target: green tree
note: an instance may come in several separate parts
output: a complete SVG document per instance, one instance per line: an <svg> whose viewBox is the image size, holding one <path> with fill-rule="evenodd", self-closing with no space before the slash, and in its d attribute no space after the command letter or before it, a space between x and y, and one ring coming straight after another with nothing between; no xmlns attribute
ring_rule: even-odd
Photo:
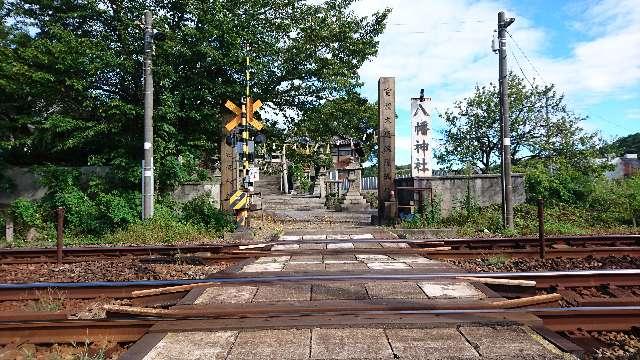
<svg viewBox="0 0 640 360"><path fill-rule="evenodd" d="M631 134L624 137L621 137L603 147L603 152L608 155L613 154L619 156L626 154L636 154L640 153L640 133L634 133L636 134Z"/></svg>
<svg viewBox="0 0 640 360"><path fill-rule="evenodd" d="M311 108L302 115L297 121L292 124L292 132L297 135L308 137L315 142L325 142L336 136L361 141L366 159L374 155L376 144L372 135L377 125L378 108L376 104L370 102L355 92L350 92L345 95L325 102L316 107Z"/></svg>
<svg viewBox="0 0 640 360"><path fill-rule="evenodd" d="M330 0L318 5L296 0L271 1L211 0L207 1L179 0L140 2L125 0L86 0L76 1L16 0L3 3L1 12L6 26L0 35L0 127L7 161L14 164L109 165L132 190L139 177L139 161L142 157L142 31L138 23L147 6L156 14L155 27L166 34L166 40L156 43L154 61L155 98L154 135L155 164L161 189L171 188L173 179L198 175L193 167L210 167L218 151L222 114L229 112L222 106L227 99L237 100L243 95L244 59L248 43L251 62L253 96L275 109L305 111L326 101L352 92L360 85L357 71L363 63L377 53L377 36L383 31L388 9L365 17L356 16L349 8L354 0ZM187 173L182 158L192 165L192 173Z"/></svg>
<svg viewBox="0 0 640 360"><path fill-rule="evenodd" d="M513 164L517 165L526 159L551 159L559 157L575 162L582 163L589 159L589 153L598 148L599 139L597 133L590 133L581 128L580 123L584 118L567 109L563 95L557 93L554 85L527 85L522 78L514 74L510 74L508 87L510 107L511 155ZM500 113L498 87L493 83L488 86L476 87L473 95L455 103L453 109L448 109L443 116L446 127L443 132L442 143L447 145L436 151L435 157L439 163L451 167L460 167L469 162L485 173L490 172L499 162L501 148L500 139Z"/></svg>

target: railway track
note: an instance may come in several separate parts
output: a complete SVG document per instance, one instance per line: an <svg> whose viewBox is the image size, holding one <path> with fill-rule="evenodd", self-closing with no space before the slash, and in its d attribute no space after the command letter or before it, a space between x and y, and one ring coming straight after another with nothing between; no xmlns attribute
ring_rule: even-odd
<svg viewBox="0 0 640 360"><path fill-rule="evenodd" d="M234 329L254 329L357 326L419 327L436 322L515 322L562 333L578 331L626 331L640 324L640 295L626 290L640 285L640 269L584 271L513 272L483 273L431 272L413 269L378 272L298 272L258 273L234 272L218 273L206 279L188 279L116 282L0 284L0 301L36 300L46 291L57 291L69 299L95 299L102 298L125 299L133 306L152 308L162 307L186 311L182 316L157 316L108 313L108 318L95 320L69 319L66 313L0 315L0 344L6 344L19 338L36 343L80 342L89 339L108 339L119 342L135 342L144 335L172 331L198 331ZM189 290L140 298L133 297L131 292L162 287L212 282L219 286L325 282L422 281L450 280L461 277L536 281L535 287L526 287L518 291L506 285L484 284L504 297L515 298L548 292L561 294L564 301L544 308L487 308L482 305L465 304L437 305L412 301L395 303L358 302L335 304L271 304L231 306L225 305L196 309L182 303ZM65 261L70 262L126 256L147 257L194 256L206 261L240 260L268 256L294 255L373 254L419 254L434 258L448 258L481 257L502 254L518 257L538 256L538 238L495 238L491 239L435 239L431 240L379 239L349 240L355 242L409 243L409 247L388 247L377 249L327 249L315 250L293 249L282 250L272 249L274 245L293 244L297 241L276 242L252 247L240 246L171 246L92 248L65 248ZM547 256L578 257L590 255L640 255L640 236L609 236L605 237L567 237L547 238ZM56 249L0 249L0 263L55 262ZM580 288L604 288L613 296L594 299L581 296Z"/></svg>
<svg viewBox="0 0 640 360"><path fill-rule="evenodd" d="M277 241L266 244L256 244L252 247L233 245L146 246L98 247L72 247L63 249L63 262L68 263L116 258L122 256L157 257L194 256L210 261L249 258L259 256L282 255L337 254L357 253L361 254L381 252L376 249L355 249L351 251L326 249L322 250L270 251L273 245L298 244L304 241ZM422 240L400 239L354 239L348 241L360 243L373 242L410 244L410 248L384 249L386 253L420 253L435 258L446 259L487 257L497 255L507 255L513 257L539 257L540 239L532 237L505 238L432 239ZM545 238L547 256L553 257L618 256L626 255L633 256L640 256L640 235L603 235L599 236L554 236ZM57 261L57 253L55 248L0 248L0 264L48 263ZM317 243L335 242L335 240L313 240Z"/></svg>
<svg viewBox="0 0 640 360"><path fill-rule="evenodd" d="M254 285L264 283L305 283L323 281L404 281L417 280L421 281L463 278L486 278L536 281L536 289L611 286L640 286L640 269L621 269L616 270L549 271L545 272L484 272L462 273L443 273L390 271L374 273L369 272L329 273L301 273L283 272L277 275L266 273L229 273L204 279L149 280L120 282L102 282L70 283L48 282L18 284L0 284L0 301L37 299L43 291L54 290L64 293L69 299L82 299L98 297L121 298L129 298L133 291L164 287L213 282L223 285Z"/></svg>
<svg viewBox="0 0 640 360"><path fill-rule="evenodd" d="M20 339L28 339L33 343L83 342L89 339L108 339L115 342L134 342L147 333L160 333L168 331L215 331L233 329L273 329L290 327L301 328L324 326L383 325L389 327L412 327L437 322L471 322L486 321L499 323L507 320L534 326L543 326L555 332L572 331L621 331L628 330L640 323L640 306L580 307L565 308L561 307L509 309L476 309L463 307L446 309L417 309L413 305L406 311L397 306L392 310L340 309L297 312L279 313L266 308L261 312L240 315L234 314L227 315L202 313L193 317L170 318L131 316L113 319L83 320L61 319L53 315L41 315L39 320L14 318L10 320L0 321L0 344L7 344ZM530 319L530 314L542 320L542 325Z"/></svg>

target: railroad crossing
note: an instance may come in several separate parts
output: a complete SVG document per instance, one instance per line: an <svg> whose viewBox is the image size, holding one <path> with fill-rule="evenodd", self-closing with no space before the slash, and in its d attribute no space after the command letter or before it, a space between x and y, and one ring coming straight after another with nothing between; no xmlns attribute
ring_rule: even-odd
<svg viewBox="0 0 640 360"><path fill-rule="evenodd" d="M542 325L542 320L527 312L506 313L510 302L482 285L454 277L428 279L429 274L455 273L461 270L441 262L411 252L407 242L378 240L371 234L283 234L265 255L246 260L222 278L228 282L207 285L190 290L185 297L169 310L168 316L218 314L206 319L156 325L124 355L122 359L191 359L195 358L232 359L453 359L495 358L516 355L529 359L561 359L564 353L529 327ZM129 313L132 309L116 307L107 311ZM411 277L425 274L428 280L417 281ZM229 319L216 318L228 313ZM189 353L183 352L188 343ZM261 249L257 246L244 249Z"/></svg>

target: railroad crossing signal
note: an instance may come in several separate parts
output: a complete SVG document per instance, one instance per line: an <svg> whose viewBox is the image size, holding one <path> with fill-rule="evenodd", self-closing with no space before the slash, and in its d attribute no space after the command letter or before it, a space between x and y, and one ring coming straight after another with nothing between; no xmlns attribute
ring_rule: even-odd
<svg viewBox="0 0 640 360"><path fill-rule="evenodd" d="M237 190L229 199L230 207L235 210L243 209L247 207L249 200L249 198L248 193L241 190Z"/></svg>
<svg viewBox="0 0 640 360"><path fill-rule="evenodd" d="M246 110L247 122L253 126L258 131L262 129L263 125L260 121L256 120L253 116L254 112L258 110L262 105L261 101L256 99L255 103L251 98L247 98ZM225 125L225 129L230 132L239 125L241 124L242 109L229 100L224 105L235 114L235 117Z"/></svg>

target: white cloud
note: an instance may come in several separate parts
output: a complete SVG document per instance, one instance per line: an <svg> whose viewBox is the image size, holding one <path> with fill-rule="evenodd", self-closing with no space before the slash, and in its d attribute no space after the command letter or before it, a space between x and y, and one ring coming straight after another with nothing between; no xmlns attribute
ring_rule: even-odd
<svg viewBox="0 0 640 360"><path fill-rule="evenodd" d="M392 9L387 28L381 37L378 56L362 66L360 74L365 84L363 92L371 100L377 99L377 78L384 76L396 76L396 108L400 113L397 128L405 132L409 119L401 116L408 113L409 99L416 96L421 88L425 88L425 94L433 99L434 107L441 112L452 106L453 102L471 94L476 84L481 85L497 81L497 56L491 52L491 37L496 25L498 11L505 10L508 17L515 17L517 21L508 29L542 76L544 81L557 84L559 91L566 94L572 108L579 110L610 99L629 95L640 82L640 5L638 0L604 0L557 10L568 12L567 22L587 40L572 44L561 44L569 49L568 56L560 57L548 53L551 36L547 35L548 30L538 26L521 13L509 6L510 2L499 0L472 1L468 0L361 0L354 5L354 11L362 16L387 7ZM534 70L509 37L508 46L515 53L528 76L537 77ZM512 69L518 69L510 50L509 63ZM399 147L398 152L406 151ZM397 155L401 159L407 156Z"/></svg>

